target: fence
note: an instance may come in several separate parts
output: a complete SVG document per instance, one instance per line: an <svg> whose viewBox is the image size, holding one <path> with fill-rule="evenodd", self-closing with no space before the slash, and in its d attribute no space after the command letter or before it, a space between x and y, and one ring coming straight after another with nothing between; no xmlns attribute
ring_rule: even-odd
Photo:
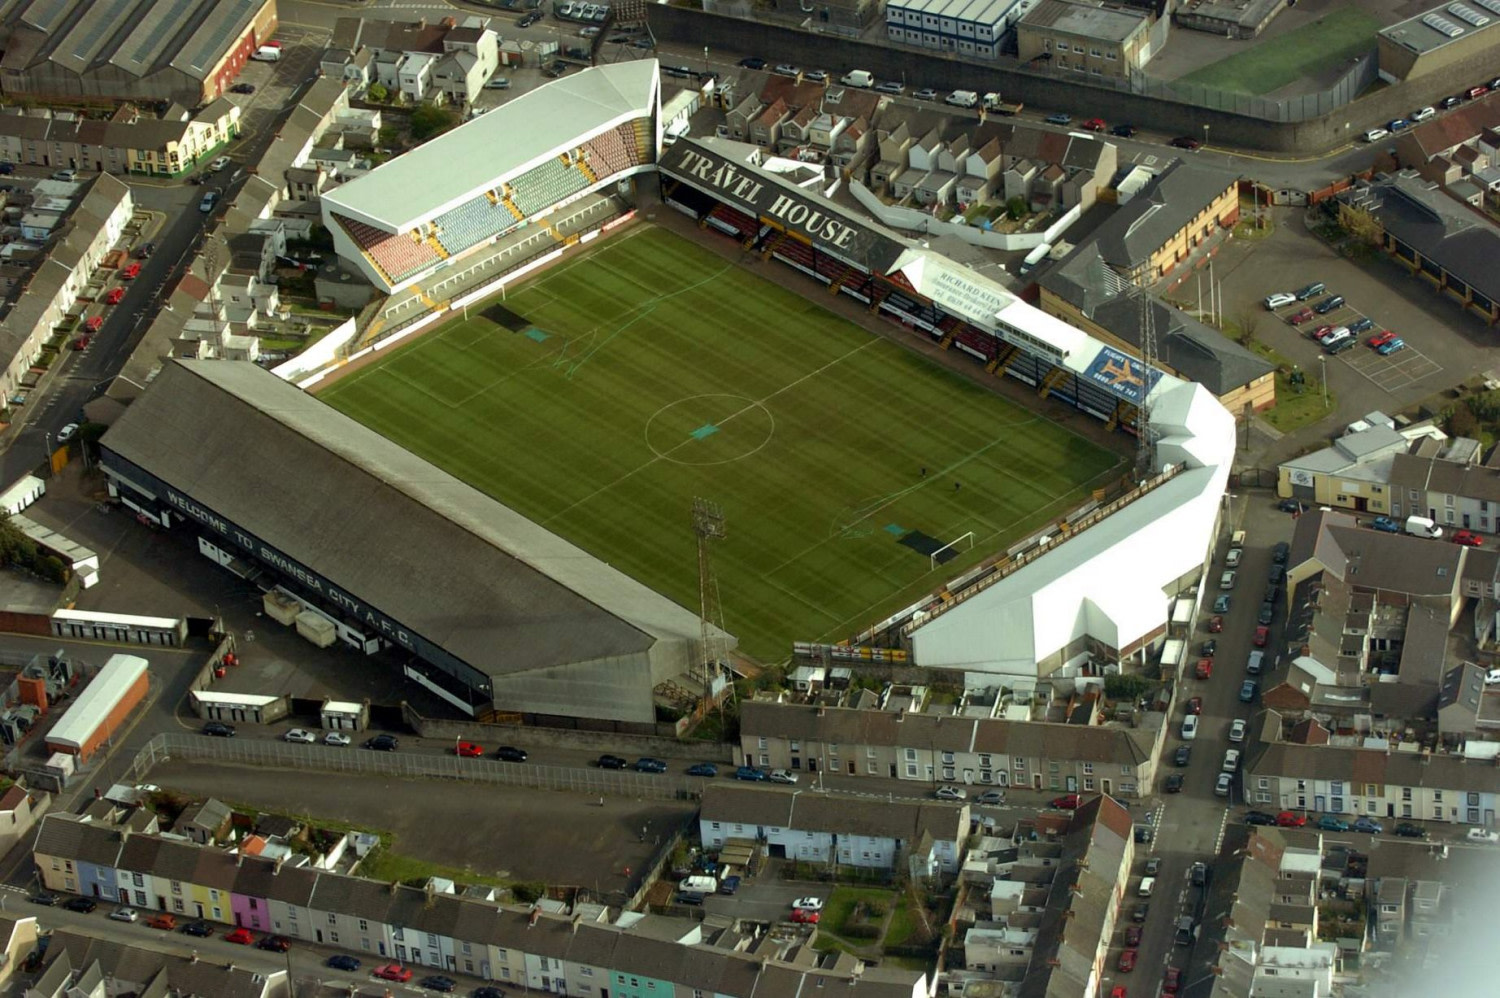
<svg viewBox="0 0 1500 998"><path fill-rule="evenodd" d="M624 796L657 800L696 800L706 779L670 775L510 763L480 758L462 758L450 755L403 752L386 752L252 739L229 739L166 731L153 737L137 754L127 771L130 781L139 782L156 766L171 759L246 765L259 767L402 777L447 779L531 789L569 791L597 797Z"/></svg>

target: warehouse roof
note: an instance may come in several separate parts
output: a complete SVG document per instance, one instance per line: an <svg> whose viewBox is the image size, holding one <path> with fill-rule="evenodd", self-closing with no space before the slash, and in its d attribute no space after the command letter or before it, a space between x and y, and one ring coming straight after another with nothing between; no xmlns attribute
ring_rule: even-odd
<svg viewBox="0 0 1500 998"><path fill-rule="evenodd" d="M116 654L111 657L106 664L68 708L60 721L45 735L48 745L81 749L102 722L118 704L126 692L147 672L148 660L132 655Z"/></svg>
<svg viewBox="0 0 1500 998"><path fill-rule="evenodd" d="M700 630L697 616L251 362L171 361L103 439L104 448L154 475L189 498L483 672L496 676L646 651L658 640L696 640ZM375 543L383 548L381 558L368 555Z"/></svg>
<svg viewBox="0 0 1500 998"><path fill-rule="evenodd" d="M335 211L397 234L475 197L576 143L578 136L602 128L625 115L646 113L657 99L659 80L656 60L641 60L591 68L559 79L520 96L323 195L323 201Z"/></svg>

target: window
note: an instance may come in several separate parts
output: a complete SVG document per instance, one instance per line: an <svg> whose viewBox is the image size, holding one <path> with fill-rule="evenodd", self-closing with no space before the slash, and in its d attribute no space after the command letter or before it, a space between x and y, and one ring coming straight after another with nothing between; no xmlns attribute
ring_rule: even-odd
<svg viewBox="0 0 1500 998"><path fill-rule="evenodd" d="M908 748L904 750L905 752L905 760L912 761L916 760L917 756L916 749Z"/></svg>
<svg viewBox="0 0 1500 998"><path fill-rule="evenodd" d="M1109 51L1104 54L1107 61L1115 61L1117 58L1117 54L1113 51Z"/></svg>
<svg viewBox="0 0 1500 998"><path fill-rule="evenodd" d="M763 736L758 738L758 742L757 747L762 750L767 749L767 738Z"/></svg>
<svg viewBox="0 0 1500 998"><path fill-rule="evenodd" d="M1264 790L1268 789L1269 781L1267 777L1260 777L1257 781L1257 789Z"/></svg>
<svg viewBox="0 0 1500 998"><path fill-rule="evenodd" d="M171 882L171 892L174 894L181 894L182 890L180 881L174 881Z"/></svg>
<svg viewBox="0 0 1500 998"><path fill-rule="evenodd" d="M1026 767L1025 760L1021 758L1017 758L1013 760L1013 768L1018 771L1023 771Z"/></svg>
<svg viewBox="0 0 1500 998"><path fill-rule="evenodd" d="M368 923L366 919L360 918L358 921L358 928L361 933L368 932Z"/></svg>
<svg viewBox="0 0 1500 998"><path fill-rule="evenodd" d="M1130 775L1132 772L1132 767L1127 764L1123 764L1119 767L1122 775Z"/></svg>
<svg viewBox="0 0 1500 998"><path fill-rule="evenodd" d="M336 944L340 941L337 932L329 932L329 938L331 943Z"/></svg>
<svg viewBox="0 0 1500 998"><path fill-rule="evenodd" d="M1412 791L1410 787L1403 787L1401 790L1401 800L1407 802L1412 801Z"/></svg>
<svg viewBox="0 0 1500 998"><path fill-rule="evenodd" d="M800 753L800 740L795 739L790 741L789 748L792 753Z"/></svg>
<svg viewBox="0 0 1500 998"><path fill-rule="evenodd" d="M954 753L950 751L943 751L941 754L943 764L950 766L954 764L955 758Z"/></svg>
<svg viewBox="0 0 1500 998"><path fill-rule="evenodd" d="M1435 803L1442 803L1442 791L1434 789L1433 794L1433 799Z"/></svg>
<svg viewBox="0 0 1500 998"><path fill-rule="evenodd" d="M256 910L258 906L257 899L253 898L248 898L249 902L249 908L252 910Z"/></svg>
<svg viewBox="0 0 1500 998"><path fill-rule="evenodd" d="M1045 51L1052 51L1052 40L1049 38L1043 40L1044 48Z"/></svg>
<svg viewBox="0 0 1500 998"><path fill-rule="evenodd" d="M1342 781L1330 781L1330 793L1333 795L1343 795L1343 785ZM1335 810L1339 810L1336 807Z"/></svg>
<svg viewBox="0 0 1500 998"><path fill-rule="evenodd" d="M1102 54L1100 50L1096 48L1092 48L1089 53L1092 57L1096 58L1100 58Z"/></svg>
<svg viewBox="0 0 1500 998"><path fill-rule="evenodd" d="M869 761L867 764L867 775L876 775L877 771L877 764L873 761Z"/></svg>
<svg viewBox="0 0 1500 998"><path fill-rule="evenodd" d="M1124 795L1134 794L1138 788L1134 782L1126 781L1121 781L1118 786L1119 792Z"/></svg>
<svg viewBox="0 0 1500 998"><path fill-rule="evenodd" d="M139 873L132 873L132 881L134 885L138 887L143 886L143 875Z"/></svg>
<svg viewBox="0 0 1500 998"><path fill-rule="evenodd" d="M762 766L769 766L770 764L769 755L766 753L762 753L759 758L759 764Z"/></svg>
<svg viewBox="0 0 1500 998"><path fill-rule="evenodd" d="M593 974L593 968L585 966L580 968L580 975L586 977L591 977Z"/></svg>
<svg viewBox="0 0 1500 998"><path fill-rule="evenodd" d="M1082 762L1082 770L1085 775L1093 775L1093 766L1092 762Z"/></svg>
<svg viewBox="0 0 1500 998"><path fill-rule="evenodd" d="M1444 503L1446 507L1454 507L1454 496L1451 494L1444 494Z"/></svg>
<svg viewBox="0 0 1500 998"><path fill-rule="evenodd" d="M328 923L332 925L337 923L337 915L334 913L328 913Z"/></svg>
<svg viewBox="0 0 1500 998"><path fill-rule="evenodd" d="M1331 800L1331 809L1335 814L1340 813L1344 810L1342 797L1333 797Z"/></svg>

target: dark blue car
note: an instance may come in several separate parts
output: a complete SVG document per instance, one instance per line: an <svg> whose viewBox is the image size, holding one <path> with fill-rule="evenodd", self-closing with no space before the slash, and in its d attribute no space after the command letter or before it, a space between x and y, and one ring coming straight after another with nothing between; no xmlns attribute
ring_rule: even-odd
<svg viewBox="0 0 1500 998"><path fill-rule="evenodd" d="M342 954L338 954L328 958L326 965L331 968L343 971L350 972L358 970L360 966L360 961L352 956Z"/></svg>
<svg viewBox="0 0 1500 998"><path fill-rule="evenodd" d="M649 757L642 757L635 762L634 769L639 772L656 773L663 773L667 771L667 764L661 760Z"/></svg>
<svg viewBox="0 0 1500 998"><path fill-rule="evenodd" d="M739 766L735 773L735 779L749 781L764 781L768 780L768 774L763 770L750 766Z"/></svg>
<svg viewBox="0 0 1500 998"><path fill-rule="evenodd" d="M687 774L691 776L695 776L712 778L717 776L717 767L711 763L699 763L688 768Z"/></svg>
<svg viewBox="0 0 1500 998"><path fill-rule="evenodd" d="M1253 680L1247 680L1242 683L1239 695L1239 699L1243 702L1250 703L1254 701L1258 690L1258 684Z"/></svg>

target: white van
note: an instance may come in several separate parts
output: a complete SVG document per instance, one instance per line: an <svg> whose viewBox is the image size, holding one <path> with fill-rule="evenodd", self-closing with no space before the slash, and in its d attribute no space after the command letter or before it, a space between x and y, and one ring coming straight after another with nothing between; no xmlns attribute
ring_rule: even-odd
<svg viewBox="0 0 1500 998"><path fill-rule="evenodd" d="M971 91L958 90L953 92L945 99L945 103L958 107L971 108L977 106L979 99L979 94Z"/></svg>
<svg viewBox="0 0 1500 998"><path fill-rule="evenodd" d="M870 71L856 69L845 74L841 79L842 84L858 88L869 88L875 83L875 77Z"/></svg>
<svg viewBox="0 0 1500 998"><path fill-rule="evenodd" d="M710 894L715 893L718 888L718 882L715 877L698 875L700 876L690 876L682 880L678 885L678 890Z"/></svg>
<svg viewBox="0 0 1500 998"><path fill-rule="evenodd" d="M252 60L267 62L277 62L281 57L281 49L269 46L261 46L251 57Z"/></svg>
<svg viewBox="0 0 1500 998"><path fill-rule="evenodd" d="M1431 518L1417 516L1408 516L1405 525L1405 532L1410 535L1427 538L1441 538L1443 531Z"/></svg>
<svg viewBox="0 0 1500 998"><path fill-rule="evenodd" d="M1156 879L1155 877L1148 876L1142 878L1137 891L1138 896L1144 898L1148 898L1152 896Z"/></svg>

